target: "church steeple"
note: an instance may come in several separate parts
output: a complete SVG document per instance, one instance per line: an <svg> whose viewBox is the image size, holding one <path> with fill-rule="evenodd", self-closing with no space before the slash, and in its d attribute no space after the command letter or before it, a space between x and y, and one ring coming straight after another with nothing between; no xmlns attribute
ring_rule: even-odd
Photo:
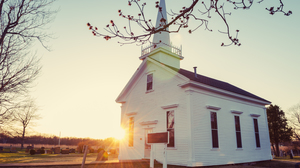
<svg viewBox="0 0 300 168"><path fill-rule="evenodd" d="M156 28L163 27L163 25L164 25L168 24L167 17L166 5L165 0L160 0L160 4L159 5L157 17L156 24ZM162 32L154 34L153 41L153 43L158 43L160 44L157 44L157 48L160 47L164 47L170 49L170 36L168 32ZM167 29L168 31L168 28Z"/></svg>
<svg viewBox="0 0 300 168"><path fill-rule="evenodd" d="M141 51L141 57L138 57L142 60L145 60L146 58L150 58L155 60L161 63L175 68L180 69L180 61L184 58L182 55L182 48L171 45L170 40L170 36L168 32L163 31L158 33L154 34L153 39L153 43L155 43L149 46L145 47L142 46ZM160 0L157 17L156 24L156 28L161 28L168 23L167 19L167 15L166 6L165 0Z"/></svg>

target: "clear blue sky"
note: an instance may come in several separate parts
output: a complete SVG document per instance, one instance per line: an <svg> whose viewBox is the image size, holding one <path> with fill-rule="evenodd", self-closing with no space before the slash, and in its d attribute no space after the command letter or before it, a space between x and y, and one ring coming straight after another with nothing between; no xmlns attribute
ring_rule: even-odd
<svg viewBox="0 0 300 168"><path fill-rule="evenodd" d="M38 125L34 128L36 132L59 135L60 130L63 136L69 136L99 138L115 136L120 125L120 105L115 100L141 62L138 58L140 54L140 47L135 45L120 46L115 39L106 41L102 38L95 38L85 24L89 22L101 29L113 19L121 28L127 24L118 15L118 8L135 14L134 7L129 8L126 0L115 0L111 1L97 0L82 1L66 0L59 0L53 4L53 9L60 8L48 31L57 38L50 40L51 52L46 51L38 44L33 48L42 59L42 72L37 81L36 87L32 90L32 96L36 98L36 102L43 119L38 121ZM181 62L181 68L193 71L192 67L197 66L200 74L230 83L270 101L278 105L287 112L288 108L300 102L300 80L299 75L300 69L299 32L300 4L300 0L283 0L286 9L294 11L292 15L288 17L281 14L269 15L265 8L272 6L275 0L266 0L261 5L255 4L251 10L232 11L232 15L227 18L233 30L240 29L239 38L243 46L220 47L221 43L226 41L226 36L217 32L224 29L223 24L216 19L209 23L214 32L204 31L203 27L191 35L185 30L179 34L171 35L171 41L176 45L182 45L184 58ZM166 0L167 9L176 11L184 5L188 6L192 0ZM156 14L154 7L155 0L147 0L147 10L148 16L155 20Z"/></svg>

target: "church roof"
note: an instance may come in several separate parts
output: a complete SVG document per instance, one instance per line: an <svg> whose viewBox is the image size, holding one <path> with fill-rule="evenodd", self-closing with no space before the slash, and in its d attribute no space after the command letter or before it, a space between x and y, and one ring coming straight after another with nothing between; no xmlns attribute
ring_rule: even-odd
<svg viewBox="0 0 300 168"><path fill-rule="evenodd" d="M195 73L181 68L179 69L174 68L166 65L168 67L172 69L182 75L193 81L213 87L227 91L241 95L260 100L264 101L269 102L269 101L255 95L251 93L237 87L226 82L225 82L208 77L199 74L198 73L196 78Z"/></svg>

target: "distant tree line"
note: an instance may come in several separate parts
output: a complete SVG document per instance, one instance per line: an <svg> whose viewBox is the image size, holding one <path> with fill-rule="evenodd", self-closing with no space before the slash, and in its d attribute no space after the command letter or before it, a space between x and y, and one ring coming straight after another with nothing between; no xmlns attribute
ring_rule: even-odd
<svg viewBox="0 0 300 168"><path fill-rule="evenodd" d="M95 146L106 147L110 146L113 147L117 147L119 143L117 139L112 138L100 139L84 138L70 137L64 137L60 138L60 145L78 145L79 143L83 143L90 146ZM57 136L49 136L37 135L33 135L31 136L27 136L24 140L24 144L37 144L54 145L58 145L59 141L59 137ZM6 134L1 133L0 136L0 143L20 144L21 144L22 140L22 136L10 136Z"/></svg>

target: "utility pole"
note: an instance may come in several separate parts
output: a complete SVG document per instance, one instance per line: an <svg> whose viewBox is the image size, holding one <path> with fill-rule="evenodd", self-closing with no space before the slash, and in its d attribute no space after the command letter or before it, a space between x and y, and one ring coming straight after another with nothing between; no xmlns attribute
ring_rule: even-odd
<svg viewBox="0 0 300 168"><path fill-rule="evenodd" d="M60 146L60 143L61 133L60 131L59 138L58 146Z"/></svg>

